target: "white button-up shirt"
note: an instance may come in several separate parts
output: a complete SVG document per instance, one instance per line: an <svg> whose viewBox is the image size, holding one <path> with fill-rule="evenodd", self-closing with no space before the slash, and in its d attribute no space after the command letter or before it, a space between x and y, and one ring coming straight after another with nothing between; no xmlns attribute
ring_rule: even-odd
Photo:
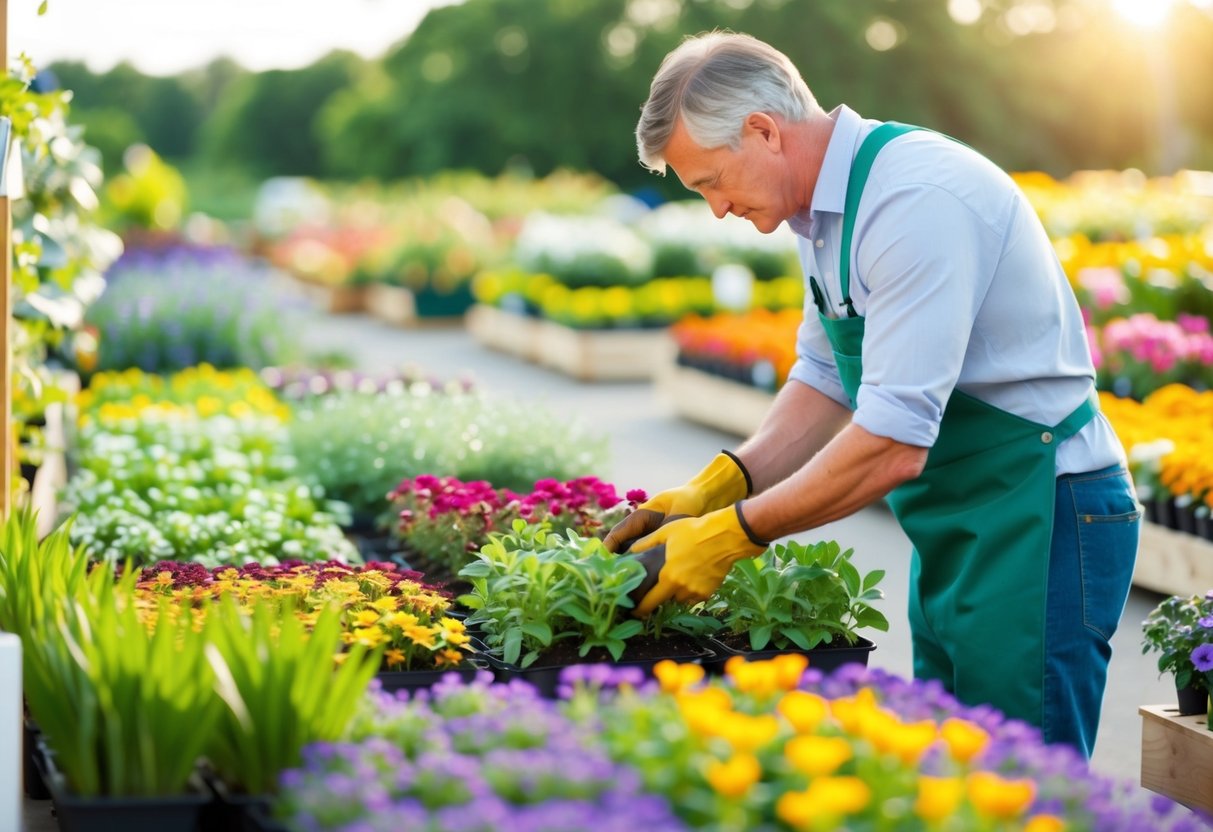
<svg viewBox="0 0 1213 832"><path fill-rule="evenodd" d="M850 257L850 293L857 313L865 318L863 373L853 421L871 433L923 448L933 446L949 396L955 388L1009 413L1050 427L1062 421L1090 393L1095 375L1079 307L1050 242L1028 201L1005 173L976 152L933 132L918 131L897 138L877 155L858 208ZM830 113L836 122L809 208L787 221L796 235L805 279L815 276L834 315L845 316L838 269L846 191L852 162L864 137L879 124L843 106ZM798 334L798 359L789 376L849 407L811 292L806 291L805 319ZM1057 473L1081 473L1124 462L1124 453L1107 419L1100 414L1078 434L1057 447Z"/></svg>

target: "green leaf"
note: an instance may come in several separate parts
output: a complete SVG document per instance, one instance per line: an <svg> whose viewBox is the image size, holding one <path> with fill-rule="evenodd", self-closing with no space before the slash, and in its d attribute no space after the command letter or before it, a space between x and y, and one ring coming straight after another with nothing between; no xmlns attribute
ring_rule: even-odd
<svg viewBox="0 0 1213 832"><path fill-rule="evenodd" d="M869 572L864 578L862 587L865 592L871 589L884 578L887 570L879 569Z"/></svg>
<svg viewBox="0 0 1213 832"><path fill-rule="evenodd" d="M889 629L889 623L885 615L878 610L870 607L866 607L857 613L856 618L857 628L862 627L870 627L878 630L887 632Z"/></svg>
<svg viewBox="0 0 1213 832"><path fill-rule="evenodd" d="M625 640L634 636L642 632L644 628L644 623L636 619L629 619L618 624L611 629L608 635L609 638L620 640Z"/></svg>
<svg viewBox="0 0 1213 832"><path fill-rule="evenodd" d="M45 15L48 9L48 0L43 0L39 5L37 13L40 16Z"/></svg>
<svg viewBox="0 0 1213 832"><path fill-rule="evenodd" d="M521 629L523 633L530 636L540 642L543 646L547 646L551 644L553 635L551 628L546 623L536 622L530 622L522 625Z"/></svg>
<svg viewBox="0 0 1213 832"><path fill-rule="evenodd" d="M764 649L770 641L773 628L773 626L768 624L754 628L750 630L749 638L751 649L756 651Z"/></svg>
<svg viewBox="0 0 1213 832"><path fill-rule="evenodd" d="M503 645L503 660L508 663L513 664L517 663L522 647L522 636L523 634L521 629L511 629L505 633ZM532 662L534 657L530 657Z"/></svg>

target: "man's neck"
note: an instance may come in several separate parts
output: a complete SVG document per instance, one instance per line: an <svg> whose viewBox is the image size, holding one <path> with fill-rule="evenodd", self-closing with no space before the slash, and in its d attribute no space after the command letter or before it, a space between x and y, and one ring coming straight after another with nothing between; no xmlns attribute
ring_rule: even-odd
<svg viewBox="0 0 1213 832"><path fill-rule="evenodd" d="M792 167L798 178L796 197L797 205L801 211L808 211L811 207L813 196L825 156L836 122L831 115L823 111L818 111L805 121L794 124L791 159Z"/></svg>

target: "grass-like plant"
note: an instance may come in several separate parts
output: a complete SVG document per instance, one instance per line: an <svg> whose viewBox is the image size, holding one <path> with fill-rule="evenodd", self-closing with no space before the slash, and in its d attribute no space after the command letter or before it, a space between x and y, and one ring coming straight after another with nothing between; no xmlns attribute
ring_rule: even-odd
<svg viewBox="0 0 1213 832"><path fill-rule="evenodd" d="M723 625L722 634L738 636L747 633L751 650L761 650L770 645L782 650L791 645L807 650L822 644L856 643L858 628L869 627L884 631L888 629L888 619L871 604L883 598L883 592L875 587L886 573L877 569L863 576L850 560L853 550L843 550L835 541L826 541L808 545L790 541L771 547L766 555L736 562L717 593L707 602L706 612L719 617Z"/></svg>
<svg viewBox="0 0 1213 832"><path fill-rule="evenodd" d="M151 632L145 627L131 596L137 573L131 569L116 583L109 569L96 569L74 594L48 603L31 623L24 645L25 692L30 709L55 754L56 764L72 791L83 796L151 796L183 793L220 711L205 653L205 635L195 630L188 614L170 620L166 615ZM67 537L56 537L50 553L57 559L67 559Z"/></svg>
<svg viewBox="0 0 1213 832"><path fill-rule="evenodd" d="M83 552L73 549L69 543L71 521L57 528L42 541L38 541L37 514L28 507L11 513L0 528L0 630L10 632L27 641L34 623L41 621L49 609L75 596L84 583L87 572L87 559Z"/></svg>
<svg viewBox="0 0 1213 832"><path fill-rule="evenodd" d="M383 648L370 649L357 643L341 656L340 609L331 606L321 611L310 629L296 617L269 600L256 603L250 615L243 615L232 598L223 598L209 613L206 626L207 656L214 671L218 695L224 704L215 728L205 733L205 753L214 770L228 785L254 795L274 792L280 771L300 765L302 748L309 743L338 740L355 711L360 697L382 661Z"/></svg>

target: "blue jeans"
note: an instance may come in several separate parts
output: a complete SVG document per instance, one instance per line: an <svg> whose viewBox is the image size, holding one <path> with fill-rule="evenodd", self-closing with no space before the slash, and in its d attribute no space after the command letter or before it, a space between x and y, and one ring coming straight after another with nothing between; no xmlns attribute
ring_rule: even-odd
<svg viewBox="0 0 1213 832"><path fill-rule="evenodd" d="M1050 556L1045 629L1045 662L1043 732L1046 742L1066 742L1089 758L1094 746L1111 652L1110 640L1116 630L1128 596L1138 547L1142 513L1127 472L1120 465L1098 471L1058 477L1054 526Z"/></svg>

